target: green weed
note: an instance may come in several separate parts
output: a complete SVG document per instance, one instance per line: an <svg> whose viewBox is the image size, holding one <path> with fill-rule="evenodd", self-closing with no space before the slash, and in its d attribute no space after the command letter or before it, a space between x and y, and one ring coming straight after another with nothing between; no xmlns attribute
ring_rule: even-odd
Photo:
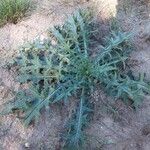
<svg viewBox="0 0 150 150"><path fill-rule="evenodd" d="M10 22L16 24L19 20L25 16L31 5L31 0L1 0L0 3L0 26L1 26L7 23L8 22Z"/></svg>
<svg viewBox="0 0 150 150"><path fill-rule="evenodd" d="M130 39L130 35L126 33L116 32L112 32L109 37L107 37L105 43L100 43L97 46L97 54L93 56L93 43L94 45L93 37L96 31L91 13L88 11L83 11L79 10L67 19L63 26L55 26L50 32L51 39L55 41L55 45L49 40L45 40L44 42L36 41L27 47L23 47L20 52L20 56L14 61L18 67L19 75L17 79L20 83L28 83L29 89L19 91L16 96L13 102L6 105L6 109L2 113L9 113L15 110L21 110L24 114L24 121L27 126L33 121L38 121L42 109L56 103L63 102L67 104L69 97L75 97L78 101L76 111L72 114L72 118L68 118L67 130L63 137L65 140L65 148L72 149L80 149L83 144L86 137L84 130L90 120L90 115L92 112L92 106L90 102L90 96L98 85L115 99L121 99L125 101L131 101L134 107L138 107L143 97L146 94L150 92L149 85L144 80L143 75L138 79L134 78L127 73L127 63L129 55L132 49L128 41Z"/></svg>

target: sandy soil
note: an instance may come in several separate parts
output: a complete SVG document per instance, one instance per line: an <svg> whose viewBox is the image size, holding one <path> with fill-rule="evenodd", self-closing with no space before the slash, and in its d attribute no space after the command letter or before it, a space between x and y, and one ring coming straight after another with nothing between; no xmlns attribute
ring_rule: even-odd
<svg viewBox="0 0 150 150"><path fill-rule="evenodd" d="M35 0L37 8L27 17L17 24L8 24L1 28L0 29L0 101L0 105L13 98L13 90L18 91L19 85L15 80L16 73L13 70L2 67L11 60L18 54L19 46L38 37L43 38L47 38L47 30L54 25L62 23L66 17L66 14L70 14L78 7L84 7L92 4L93 5L98 6L97 11L98 16L102 24L102 30L108 30L107 26L112 17L116 17L117 21L124 31L133 32L132 42L137 50L131 55L132 68L137 76L139 72L146 72L148 80L150 77L150 4L150 0L112 0L108 1L102 0L94 0L89 2L76 0ZM99 90L93 94L93 102L96 104L94 117L86 131L89 136L86 149L93 150L98 150L102 149L107 150L150 150L150 97L146 97L141 107L136 112L119 101L113 104L113 109L114 107L117 113L110 112L112 106L105 102L111 98L105 96L104 93ZM60 134L63 128L67 116L70 110L64 111L55 106L51 108L50 113L43 113L38 125L32 126L25 128L17 117L18 116L10 115L4 117L0 117L0 150L22 150L26 149L35 150L61 150L61 144Z"/></svg>

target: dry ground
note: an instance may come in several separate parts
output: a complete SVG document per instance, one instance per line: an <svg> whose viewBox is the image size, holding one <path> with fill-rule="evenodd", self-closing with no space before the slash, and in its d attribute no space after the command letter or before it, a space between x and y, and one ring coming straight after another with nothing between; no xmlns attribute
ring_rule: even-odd
<svg viewBox="0 0 150 150"><path fill-rule="evenodd" d="M110 1L102 0L89 0L88 2L80 0L35 0L37 8L27 17L17 24L8 24L1 28L0 29L0 105L13 98L13 90L17 91L20 85L15 80L15 71L7 69L3 66L13 59L18 53L18 47L27 42L27 41L31 41L39 37L42 39L47 37L47 30L54 25L62 23L66 17L66 14L70 14L79 7L84 7L93 5L98 6L97 11L99 20L100 18L102 35L108 30L108 25L114 16L119 25L124 31L133 32L132 42L137 50L131 55L131 64L136 76L140 72L146 72L148 80L150 77L150 0L108 0ZM133 111L130 107L125 106L122 102L118 101L110 107L107 102L110 98L107 97L99 90L93 93L93 102L96 104L94 117L86 131L89 136L86 149L93 150L150 150L150 97L146 97L142 105L137 112ZM69 115L70 110L65 111L56 106L51 108L50 113L43 113L39 124L33 127L25 128L17 117L13 115L9 115L4 117L0 117L0 150L24 150L26 145L31 150L61 150L62 143L60 139L60 134L63 128L67 115ZM114 108L116 111L112 112Z"/></svg>

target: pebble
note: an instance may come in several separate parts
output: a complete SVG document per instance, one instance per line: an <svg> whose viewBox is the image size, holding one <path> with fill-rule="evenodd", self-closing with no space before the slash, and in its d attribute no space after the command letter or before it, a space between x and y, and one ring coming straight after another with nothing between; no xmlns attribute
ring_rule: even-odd
<svg viewBox="0 0 150 150"><path fill-rule="evenodd" d="M30 146L31 145L27 142L26 144L25 142L25 148L29 148Z"/></svg>

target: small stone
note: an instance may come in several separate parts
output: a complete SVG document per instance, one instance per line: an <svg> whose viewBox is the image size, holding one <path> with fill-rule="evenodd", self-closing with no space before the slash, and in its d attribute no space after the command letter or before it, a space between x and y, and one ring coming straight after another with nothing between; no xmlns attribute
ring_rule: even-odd
<svg viewBox="0 0 150 150"><path fill-rule="evenodd" d="M27 142L26 144L25 142L25 148L29 148L30 146L31 145Z"/></svg>

